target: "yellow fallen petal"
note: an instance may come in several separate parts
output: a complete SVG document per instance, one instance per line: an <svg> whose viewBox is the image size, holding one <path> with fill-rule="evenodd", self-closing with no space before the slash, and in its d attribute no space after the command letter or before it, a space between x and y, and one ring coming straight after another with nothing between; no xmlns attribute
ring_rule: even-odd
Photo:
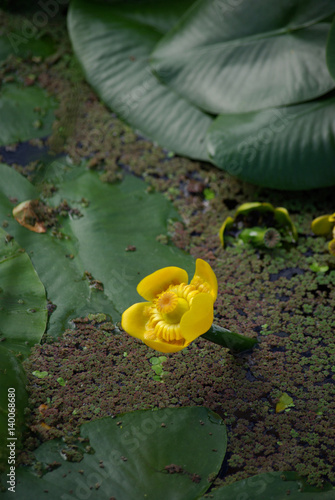
<svg viewBox="0 0 335 500"><path fill-rule="evenodd" d="M141 297L149 301L153 301L157 296L165 290L171 285L177 285L188 282L188 275L186 271L178 267L171 266L160 269L142 279L137 287L137 291Z"/></svg>
<svg viewBox="0 0 335 500"><path fill-rule="evenodd" d="M207 293L200 293L193 298L190 310L182 316L180 324L180 329L182 337L189 343L201 335L209 330L213 322L213 300L211 295Z"/></svg>
<svg viewBox="0 0 335 500"><path fill-rule="evenodd" d="M204 283L205 287L209 288L208 292L212 297L214 303L217 297L218 286L217 279L210 265L205 261L201 259L196 259L196 268L195 273L192 279L191 284L195 285L202 293L208 290L201 290L201 284L199 287L199 283Z"/></svg>
<svg viewBox="0 0 335 500"><path fill-rule="evenodd" d="M330 219L332 215L325 215L317 217L313 220L311 224L311 228L314 233L315 234L319 236L327 236L331 231L334 224Z"/></svg>
<svg viewBox="0 0 335 500"><path fill-rule="evenodd" d="M137 338L141 339L143 342L144 335L146 331L145 326L149 319L146 313L147 309L151 304L147 302L143 302L141 303L137 303L128 308L122 315L121 324L122 328L130 335Z"/></svg>
<svg viewBox="0 0 335 500"><path fill-rule="evenodd" d="M224 235L225 231L230 229L234 222L234 219L230 216L226 218L221 227L219 231L219 235L221 243L224 249Z"/></svg>
<svg viewBox="0 0 335 500"><path fill-rule="evenodd" d="M177 352L183 349L188 346L190 342L187 342L183 345L171 344L158 339L154 340L150 339L143 339L143 342L149 347L157 351L164 353L172 353Z"/></svg>

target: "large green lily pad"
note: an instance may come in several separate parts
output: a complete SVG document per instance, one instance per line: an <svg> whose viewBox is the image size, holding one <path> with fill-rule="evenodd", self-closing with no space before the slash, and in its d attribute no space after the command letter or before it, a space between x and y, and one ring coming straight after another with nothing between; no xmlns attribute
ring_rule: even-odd
<svg viewBox="0 0 335 500"><path fill-rule="evenodd" d="M335 20L334 18L328 37L327 44L326 59L329 71L333 79L335 80Z"/></svg>
<svg viewBox="0 0 335 500"><path fill-rule="evenodd" d="M152 73L149 63L150 54L159 40L175 23L191 4L191 0L160 2L149 0L140 3L119 1L108 4L93 3L87 0L76 0L71 3L68 20L68 27L74 50L83 68L86 78L104 102L116 112L133 127L170 150L193 158L208 159L205 143L205 134L212 121L211 117L160 83Z"/></svg>
<svg viewBox="0 0 335 500"><path fill-rule="evenodd" d="M275 3L264 0L241 0L237 2L219 2L215 0L202 0L195 3L182 19L158 44L153 53L152 58L158 77L170 88L200 108L214 114L229 112L247 112L265 108L302 102L322 95L334 88L334 82L330 76L325 60L326 42L330 24L317 22L335 12L334 2L330 0L315 1L285 0Z"/></svg>
<svg viewBox="0 0 335 500"><path fill-rule="evenodd" d="M261 498L268 500L282 500L286 499L295 500L333 500L335 497L335 489L327 487L325 491L309 486L304 484L302 480L298 478L297 474L293 472L271 472L257 475L211 491L211 498L214 500L231 500L235 499L258 500Z"/></svg>
<svg viewBox="0 0 335 500"><path fill-rule="evenodd" d="M12 31L8 31L6 34L0 35L0 64L11 54L17 57L26 57L30 56L41 57L45 57L52 54L55 49L54 44L50 37L44 36L40 38L33 37L27 38L23 33Z"/></svg>
<svg viewBox="0 0 335 500"><path fill-rule="evenodd" d="M45 330L47 321L46 297L44 288L27 254L4 230L0 228L0 333L2 341L0 347L0 465L6 462L9 449L7 448L8 438L15 438L15 447L18 448L21 431L21 425L23 421L23 411L27 401L24 372L20 363L29 352L29 347L39 342ZM14 426L8 425L8 389L13 389L11 393L15 392L16 419L10 422Z"/></svg>
<svg viewBox="0 0 335 500"><path fill-rule="evenodd" d="M58 161L48 167L44 177L47 182L52 182L58 189L54 196L46 201L54 207L66 199L70 206L79 210L83 217L73 216L63 220L56 236L50 230L43 234L34 233L23 227L9 215L13 207L9 198L16 197L17 203L30 199L38 198L40 192L18 173L4 165L0 165L0 176L7 179L6 185L0 186L0 219L8 221L8 230L27 251L47 291L48 297L57 307L49 319L48 332L57 337L69 326L68 321L72 318L100 311L111 315L116 322L124 310L139 299L136 289L138 282L145 276L162 267L176 265L192 273L194 269L193 258L170 244L164 245L155 238L166 233L169 219L179 217L169 201L159 193L147 193L147 186L142 180L127 174L121 183L112 185L101 182L97 173L85 170L84 166L74 167L64 162ZM104 291L98 290L85 272L90 273L94 279L103 282Z"/></svg>
<svg viewBox="0 0 335 500"><path fill-rule="evenodd" d="M327 186L335 184L335 145L334 141L335 133L334 115L335 111L335 95L329 97L293 106L240 114L222 114L215 120L208 133L208 147L210 156L215 164L241 179L255 184L272 188L289 190L308 189Z"/></svg>
<svg viewBox="0 0 335 500"><path fill-rule="evenodd" d="M18 481L15 493L15 499L27 499L27 490L31 498L53 500L79 498L106 499L114 497L118 500L126 500L144 498L148 500L194 500L204 493L210 485L209 476L215 477L219 471L226 451L227 442L226 429L220 417L208 409L198 407L137 411L99 420L83 425L81 431L82 437L89 438L92 454L85 453L80 463L64 461L64 443L52 441L44 444L35 452L36 458L45 465L58 463L60 467L45 473L42 478L38 478L31 469L18 468L16 472ZM12 493L7 491L4 495L9 497Z"/></svg>

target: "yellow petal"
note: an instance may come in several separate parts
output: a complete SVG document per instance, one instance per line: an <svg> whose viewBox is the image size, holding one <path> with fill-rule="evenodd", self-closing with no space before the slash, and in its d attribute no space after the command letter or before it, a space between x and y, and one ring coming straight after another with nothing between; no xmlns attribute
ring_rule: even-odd
<svg viewBox="0 0 335 500"><path fill-rule="evenodd" d="M311 224L311 228L314 233L315 234L319 236L327 236L331 231L334 224L330 219L332 215L325 215L317 217L313 220Z"/></svg>
<svg viewBox="0 0 335 500"><path fill-rule="evenodd" d="M207 332L213 323L213 300L210 294L206 293L200 293L194 297L189 311L182 316L180 324L181 334L186 340L189 343L201 335Z"/></svg>
<svg viewBox="0 0 335 500"><path fill-rule="evenodd" d="M171 266L160 269L141 280L137 287L137 293L145 299L149 301L153 301L156 297L159 294L165 290L171 285L177 285L188 282L188 275L186 271L180 268Z"/></svg>
<svg viewBox="0 0 335 500"><path fill-rule="evenodd" d="M229 228L233 225L234 219L230 216L226 218L226 219L223 223L219 231L219 235L221 243L224 249L224 235L225 231L231 229Z"/></svg>
<svg viewBox="0 0 335 500"><path fill-rule="evenodd" d="M239 215L240 214L246 214L250 212L250 211L257 210L263 212L269 211L273 213L274 209L273 205L269 203L253 202L248 202L241 205L237 208L235 216Z"/></svg>
<svg viewBox="0 0 335 500"><path fill-rule="evenodd" d="M143 339L143 342L149 347L157 351L164 353L172 353L177 352L183 349L188 346L190 342L188 342L183 345L177 345L168 343L157 339L158 340L147 339Z"/></svg>
<svg viewBox="0 0 335 500"><path fill-rule="evenodd" d="M214 303L217 297L218 286L217 279L210 265L205 261L201 259L196 259L196 268L195 273L192 279L191 283L199 288L199 282L204 282L204 284L209 286L209 292L212 297ZM200 289L201 292L204 291Z"/></svg>
<svg viewBox="0 0 335 500"><path fill-rule="evenodd" d="M331 240L328 244L328 248L331 255L335 256L335 238Z"/></svg>
<svg viewBox="0 0 335 500"><path fill-rule="evenodd" d="M141 303L137 303L128 308L122 315L121 324L122 328L130 335L137 338L143 340L145 332L145 326L148 321L149 317L146 313L147 309L151 304L147 302L143 302Z"/></svg>
<svg viewBox="0 0 335 500"><path fill-rule="evenodd" d="M282 207L277 207L274 212L274 216L277 222L281 225L289 228L293 237L296 242L298 238L298 234L296 229L292 221L286 208Z"/></svg>

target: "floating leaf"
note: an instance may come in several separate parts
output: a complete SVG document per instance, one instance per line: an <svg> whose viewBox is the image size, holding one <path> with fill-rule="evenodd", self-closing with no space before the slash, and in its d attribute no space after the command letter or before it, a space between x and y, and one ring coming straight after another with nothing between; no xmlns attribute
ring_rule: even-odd
<svg viewBox="0 0 335 500"><path fill-rule="evenodd" d="M39 479L34 470L21 467L16 469L17 484L15 494L15 500L26 500L28 490L30 498L55 500L61 498L79 498L91 496L97 500L103 500L113 497L119 500L126 500L142 498L149 500L194 500L204 493L210 486L209 476L214 477L218 474L226 451L227 441L225 425L219 416L206 408L195 407L140 411L119 415L118 419L106 418L83 425L81 429L81 436L89 439L93 454L85 453L81 462L65 462L66 451L64 442L52 441L45 443L35 451L36 459L44 464L61 463L60 467L48 471ZM11 491L3 493L4 498L11 498ZM117 425L121 420L123 425Z"/></svg>
<svg viewBox="0 0 335 500"><path fill-rule="evenodd" d="M323 490L307 485L295 472L270 472L257 475L238 481L234 483L211 491L210 494L212 500L232 500L234 499L259 500L260 498L268 500L282 500L286 499L293 500L334 500L335 489L328 485L324 485ZM200 497L204 500L207 497Z"/></svg>
<svg viewBox="0 0 335 500"><path fill-rule="evenodd" d="M54 52L55 48L54 44L51 38L47 36L26 38L22 33L15 31L8 31L8 32L0 36L0 63L6 59L10 55L18 57L26 57L30 56L39 57L45 57L50 55ZM32 24L31 26L37 31L38 31L37 27Z"/></svg>
<svg viewBox="0 0 335 500"><path fill-rule="evenodd" d="M0 129L0 145L6 145L35 138L47 136L52 130L52 124L54 120L54 111L57 106L55 99L49 97L43 89L36 87L22 87L16 84L5 84L1 86L0 105L1 114ZM41 122L41 126L37 128L33 125L39 118ZM43 114L42 118L39 117Z"/></svg>
<svg viewBox="0 0 335 500"><path fill-rule="evenodd" d="M100 311L111 315L116 322L124 310L137 300L136 287L141 278L168 263L193 271L194 259L170 244L162 245L155 240L158 234L166 233L168 220L180 216L162 194L146 192L147 184L133 176L127 175L121 183L111 185L101 182L97 173L85 170L84 165L77 167L57 160L46 169L44 180L57 186L58 190L47 202L54 208L65 200L71 200L73 207L79 210L82 216L63 219L54 236L49 230L44 234L36 234L19 225L14 219L7 219L13 207L9 198L17 198L18 202L39 197L40 193L25 178L5 165L0 165L0 177L7 180L0 187L0 222L7 220L8 229L29 253L40 278L48 291L48 298L57 306L49 320L49 334L58 336L69 326L68 321L72 318ZM129 243L136 245L136 252L125 252ZM98 282L103 284L103 292L91 284ZM83 207L81 201L83 197L91 202Z"/></svg>
<svg viewBox="0 0 335 500"><path fill-rule="evenodd" d="M220 115L214 122L208 132L208 148L211 159L219 167L245 181L270 188L291 190L319 188L335 184L335 170L334 166L335 148L335 124L334 120L335 108L335 96L329 97L294 106L270 109L263 111L238 114L232 114Z"/></svg>
<svg viewBox="0 0 335 500"><path fill-rule="evenodd" d="M157 375L161 375L163 371L163 369L161 365L162 364L156 364L152 366L152 368L156 374Z"/></svg>
<svg viewBox="0 0 335 500"><path fill-rule="evenodd" d="M327 265L320 265L316 262L314 262L310 265L310 269L315 272L325 273L326 272L329 270L329 266Z"/></svg>
<svg viewBox="0 0 335 500"><path fill-rule="evenodd" d="M322 95L334 88L334 82L329 74L325 60L326 42L330 23L317 23L335 12L334 2L330 0L314 1L286 0L276 3L270 3L266 0L241 0L232 3L215 0L201 0L194 3L192 8L185 14L178 24L160 40L152 55L152 61L158 77L170 88L200 108L212 114L227 113L239 113L302 102Z"/></svg>
<svg viewBox="0 0 335 500"><path fill-rule="evenodd" d="M48 374L48 372L46 371L42 371L42 372L37 370L32 372L32 375L36 376L36 377L41 379L45 378Z"/></svg>
<svg viewBox="0 0 335 500"><path fill-rule="evenodd" d="M101 99L133 127L170 150L193 158L208 159L205 142L205 134L213 119L190 103L188 95L185 100L160 83L152 73L149 63L149 57L156 44L193 2L189 0L171 0L167 2L153 2L149 0L140 3L119 1L102 4L93 3L87 0L74 0L69 8L68 27L74 50L84 70L86 78L99 95Z"/></svg>
<svg viewBox="0 0 335 500"><path fill-rule="evenodd" d="M329 71L333 79L335 80L335 17L334 19L330 29L327 42L326 55L326 59Z"/></svg>
<svg viewBox="0 0 335 500"><path fill-rule="evenodd" d="M294 407L295 406L292 398L286 392L281 395L277 404L276 405L276 413L279 413L285 410L290 407Z"/></svg>
<svg viewBox="0 0 335 500"><path fill-rule="evenodd" d="M15 445L19 446L24 409L27 403L27 398L25 376L22 366L23 359L28 355L30 347L39 342L45 330L47 321L46 297L44 288L27 254L4 230L0 228L0 313L1 335L3 341L0 346L0 389L0 465L7 461L8 453L7 438L16 437ZM15 391L15 398L16 416L13 428L8 426L8 389ZM14 436L8 433L14 429Z"/></svg>

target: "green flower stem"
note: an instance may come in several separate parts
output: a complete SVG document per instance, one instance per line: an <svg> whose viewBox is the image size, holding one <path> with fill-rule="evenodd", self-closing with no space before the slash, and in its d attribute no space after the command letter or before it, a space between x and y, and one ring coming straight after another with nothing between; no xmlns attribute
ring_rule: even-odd
<svg viewBox="0 0 335 500"><path fill-rule="evenodd" d="M204 334L200 337L227 348L231 351L232 354L236 354L244 351L252 349L257 342L257 340L253 338L246 337L237 333L232 332L224 328L217 325L213 324L209 330Z"/></svg>

